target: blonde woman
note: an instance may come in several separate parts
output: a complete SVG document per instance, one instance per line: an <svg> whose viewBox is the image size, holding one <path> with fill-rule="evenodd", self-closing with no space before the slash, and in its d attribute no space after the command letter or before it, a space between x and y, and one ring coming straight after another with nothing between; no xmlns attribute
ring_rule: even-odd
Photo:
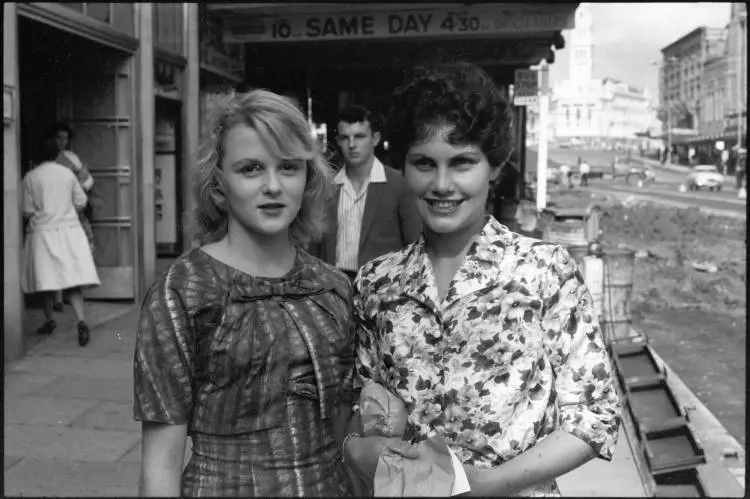
<svg viewBox="0 0 750 499"><path fill-rule="evenodd" d="M347 276L307 253L301 246L323 233L322 213L332 185L328 168L312 138L305 118L293 101L262 89L242 94L229 94L217 102L202 142L199 161L194 171L194 193L198 202L197 221L201 246L185 253L154 283L144 302L138 330L134 370L135 396L134 417L142 422L143 442L141 496L348 496L350 485L341 465L340 438L351 411L352 357L350 331L351 288ZM183 472L186 436L192 436L192 457Z"/></svg>

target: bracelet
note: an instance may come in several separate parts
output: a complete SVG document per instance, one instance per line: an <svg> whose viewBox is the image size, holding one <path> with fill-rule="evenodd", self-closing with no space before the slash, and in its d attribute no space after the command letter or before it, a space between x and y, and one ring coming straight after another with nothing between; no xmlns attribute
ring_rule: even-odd
<svg viewBox="0 0 750 499"><path fill-rule="evenodd" d="M354 432L350 433L345 436L342 442L341 449L341 459L342 465L345 461L345 447L350 438L355 438L353 437L361 438L361 434Z"/></svg>

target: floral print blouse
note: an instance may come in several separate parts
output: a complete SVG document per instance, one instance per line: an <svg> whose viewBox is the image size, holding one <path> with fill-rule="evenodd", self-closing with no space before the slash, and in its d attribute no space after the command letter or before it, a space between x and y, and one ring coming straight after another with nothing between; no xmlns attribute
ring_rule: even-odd
<svg viewBox="0 0 750 499"><path fill-rule="evenodd" d="M355 336L357 373L360 383L379 382L403 399L410 413L408 434L417 441L435 432L443 437L462 463L482 468L492 468L520 454L557 429L571 433L589 444L599 457L611 461L620 426L620 404L613 380L611 366L589 292L576 264L563 247L515 234L489 216L486 224L470 248L445 297L440 301L433 271L424 246L424 237L403 249L373 260L362 267L355 281L354 310L358 326ZM522 496L551 496L560 495L554 480L521 491Z"/></svg>

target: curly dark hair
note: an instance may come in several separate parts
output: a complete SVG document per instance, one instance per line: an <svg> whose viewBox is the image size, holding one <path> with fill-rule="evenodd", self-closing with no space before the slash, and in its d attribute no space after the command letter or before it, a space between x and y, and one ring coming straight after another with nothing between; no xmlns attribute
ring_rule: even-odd
<svg viewBox="0 0 750 499"><path fill-rule="evenodd" d="M486 72L475 65L463 62L455 62L417 68L408 80L394 92L388 119L388 134L392 152L393 166L399 169L403 169L406 153L413 144L427 140L442 127L446 125L453 127L447 139L453 144L477 144L487 157L491 166L500 167L507 162L513 149L513 117L511 106Z"/></svg>

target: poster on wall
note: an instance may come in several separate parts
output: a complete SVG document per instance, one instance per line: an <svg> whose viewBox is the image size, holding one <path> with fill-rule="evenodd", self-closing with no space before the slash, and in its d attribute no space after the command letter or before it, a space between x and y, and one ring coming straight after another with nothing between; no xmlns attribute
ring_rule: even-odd
<svg viewBox="0 0 750 499"><path fill-rule="evenodd" d="M156 242L164 244L177 244L177 216L176 139L176 123L170 120L159 118L156 123L155 148L155 170L154 175L155 195L156 233Z"/></svg>

